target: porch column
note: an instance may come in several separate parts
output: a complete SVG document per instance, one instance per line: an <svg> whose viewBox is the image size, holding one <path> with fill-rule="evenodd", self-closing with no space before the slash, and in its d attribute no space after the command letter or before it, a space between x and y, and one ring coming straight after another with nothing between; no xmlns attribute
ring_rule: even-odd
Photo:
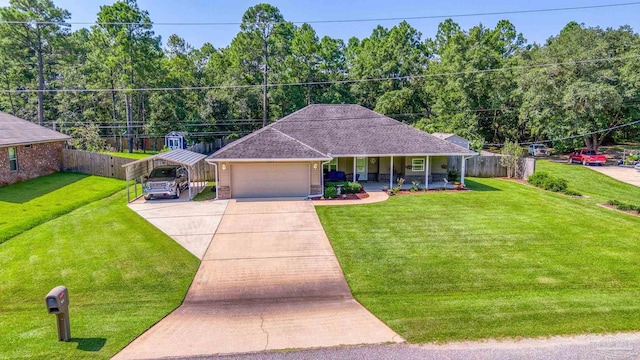
<svg viewBox="0 0 640 360"><path fill-rule="evenodd" d="M354 157L353 160L353 182L356 182L356 167L357 157Z"/></svg>
<svg viewBox="0 0 640 360"><path fill-rule="evenodd" d="M393 187L394 168L394 160L393 156L391 156L390 167L390 182L389 189L392 189Z"/></svg>
<svg viewBox="0 0 640 360"><path fill-rule="evenodd" d="M461 183L464 187L464 182L466 166L466 160L464 156L461 156Z"/></svg>
<svg viewBox="0 0 640 360"><path fill-rule="evenodd" d="M429 180L430 165L429 167L430 160L429 162L430 158L429 156L426 157L425 168L425 190L428 190Z"/></svg>

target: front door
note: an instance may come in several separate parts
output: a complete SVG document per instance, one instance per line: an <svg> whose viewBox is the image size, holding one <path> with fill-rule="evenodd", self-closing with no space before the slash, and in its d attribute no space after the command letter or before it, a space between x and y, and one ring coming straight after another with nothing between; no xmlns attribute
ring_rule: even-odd
<svg viewBox="0 0 640 360"><path fill-rule="evenodd" d="M368 173L368 162L366 157L357 157L356 160L356 172L359 176L359 181L365 181L369 179L367 177Z"/></svg>

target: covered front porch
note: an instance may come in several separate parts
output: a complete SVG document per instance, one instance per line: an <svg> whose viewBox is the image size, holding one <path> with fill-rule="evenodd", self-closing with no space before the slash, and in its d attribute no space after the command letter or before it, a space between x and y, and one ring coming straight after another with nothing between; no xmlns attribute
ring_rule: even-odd
<svg viewBox="0 0 640 360"><path fill-rule="evenodd" d="M383 186L390 188L397 186L397 179L404 178L403 189L410 189L413 182L417 182L422 189L440 189L454 187L447 181L449 170L455 170L458 175L456 180L464 184L465 170L465 159L470 156L437 154L437 155L369 156L334 156L333 160L323 163L323 170L326 180L334 177L336 171L344 175L344 181L358 181L368 190L381 190Z"/></svg>

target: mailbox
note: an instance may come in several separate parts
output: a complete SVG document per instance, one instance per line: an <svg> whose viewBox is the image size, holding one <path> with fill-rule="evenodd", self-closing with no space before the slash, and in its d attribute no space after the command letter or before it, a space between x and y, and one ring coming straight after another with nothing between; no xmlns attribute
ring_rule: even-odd
<svg viewBox="0 0 640 360"><path fill-rule="evenodd" d="M71 341L69 318L69 306L68 289L64 286L58 286L51 290L45 297L45 301L47 308L49 314L56 314L59 341Z"/></svg>
<svg viewBox="0 0 640 360"><path fill-rule="evenodd" d="M46 299L46 303L49 314L55 314L64 313L68 312L68 306L69 302L68 297L68 289L64 286L58 286L53 289L47 294Z"/></svg>

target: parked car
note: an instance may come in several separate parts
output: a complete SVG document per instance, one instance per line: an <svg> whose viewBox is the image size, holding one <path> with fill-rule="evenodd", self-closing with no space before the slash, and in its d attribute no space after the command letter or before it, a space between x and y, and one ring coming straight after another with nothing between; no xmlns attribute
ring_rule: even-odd
<svg viewBox="0 0 640 360"><path fill-rule="evenodd" d="M638 162L635 166L634 168L639 171L640 171L640 162Z"/></svg>
<svg viewBox="0 0 640 360"><path fill-rule="evenodd" d="M528 153L533 156L550 156L549 151L547 147L543 144L530 144L528 148Z"/></svg>
<svg viewBox="0 0 640 360"><path fill-rule="evenodd" d="M155 168L154 168L150 174L144 178L143 185L143 192L145 199L149 200L150 199L157 196L179 198L181 192L188 187L187 171L186 168L182 166L160 166Z"/></svg>
<svg viewBox="0 0 640 360"><path fill-rule="evenodd" d="M586 166L587 165L595 164L600 165L604 165L606 162L606 156L602 154L597 154L596 150L590 149L584 149L580 150L577 150L570 155L569 160L569 164L576 163L581 163Z"/></svg>

